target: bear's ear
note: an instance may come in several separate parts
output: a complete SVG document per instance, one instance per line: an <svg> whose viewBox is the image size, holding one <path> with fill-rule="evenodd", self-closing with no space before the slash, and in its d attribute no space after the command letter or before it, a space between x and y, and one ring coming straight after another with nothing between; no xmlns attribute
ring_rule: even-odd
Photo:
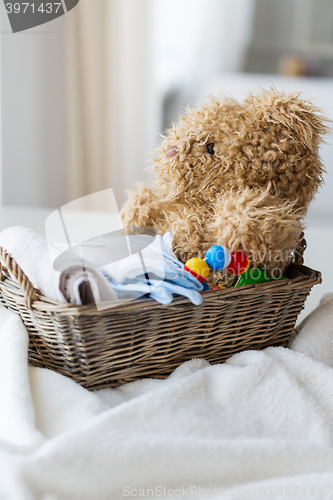
<svg viewBox="0 0 333 500"><path fill-rule="evenodd" d="M289 93L279 92L272 86L270 91L264 90L258 95L249 94L243 103L261 122L263 121L269 124L281 125L290 131L292 136L296 136L301 143L312 152L316 151L319 144L323 141L322 136L330 132L326 124L332 121L323 115L320 109L307 100L301 98L302 93Z"/></svg>

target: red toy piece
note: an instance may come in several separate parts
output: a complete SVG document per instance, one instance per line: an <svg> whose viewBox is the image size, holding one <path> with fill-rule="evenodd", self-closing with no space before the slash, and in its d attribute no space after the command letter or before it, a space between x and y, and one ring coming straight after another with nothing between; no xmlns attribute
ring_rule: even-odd
<svg viewBox="0 0 333 500"><path fill-rule="evenodd" d="M249 269L250 265L250 261L245 252L238 250L240 251L231 252L231 261L227 268L227 269L231 274L236 275L240 275L244 273Z"/></svg>

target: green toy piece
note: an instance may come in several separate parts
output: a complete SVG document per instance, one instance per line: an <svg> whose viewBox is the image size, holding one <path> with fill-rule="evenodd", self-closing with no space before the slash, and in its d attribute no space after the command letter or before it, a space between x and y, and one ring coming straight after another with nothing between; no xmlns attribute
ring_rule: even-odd
<svg viewBox="0 0 333 500"><path fill-rule="evenodd" d="M267 275L262 269L256 268L250 268L250 269L240 276L238 281L236 285L236 287L252 284L258 283L262 283L271 281L270 279Z"/></svg>
<svg viewBox="0 0 333 500"><path fill-rule="evenodd" d="M282 276L278 278L270 279L267 275L262 269L258 268L250 268L250 269L240 276L235 286L236 287L252 284L255 284L267 282L285 279L287 279L283 276Z"/></svg>

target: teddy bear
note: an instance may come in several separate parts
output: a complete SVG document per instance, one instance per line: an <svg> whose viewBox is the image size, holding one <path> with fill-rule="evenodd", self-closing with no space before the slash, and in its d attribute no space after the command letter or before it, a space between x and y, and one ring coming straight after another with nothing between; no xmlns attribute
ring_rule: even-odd
<svg viewBox="0 0 333 500"><path fill-rule="evenodd" d="M282 272L292 259L299 244L304 225L303 220L309 205L323 181L322 177L324 170L319 154L318 147L328 129L325 118L317 107L303 98L301 93L278 92L274 86L257 94L249 93L241 104L232 98L220 97L210 97L198 108L188 107L178 122L162 137L152 169L155 175L152 185L140 184L131 192L120 214L125 226L151 226L160 234L170 231L173 236L173 248L176 255L183 263L194 257L204 258L206 251L213 245L219 244L233 251L242 250L248 255L254 267L263 266L273 274L277 271ZM213 284L217 284L222 277L221 272L211 278Z"/></svg>

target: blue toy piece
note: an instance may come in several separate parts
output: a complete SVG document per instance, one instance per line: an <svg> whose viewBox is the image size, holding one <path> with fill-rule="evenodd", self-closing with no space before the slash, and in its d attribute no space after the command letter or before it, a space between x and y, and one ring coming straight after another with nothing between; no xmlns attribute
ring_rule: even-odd
<svg viewBox="0 0 333 500"><path fill-rule="evenodd" d="M210 247L206 253L205 259L208 265L214 270L219 270L224 269L230 265L231 259L231 255L230 251L226 248L220 245L215 245Z"/></svg>
<svg viewBox="0 0 333 500"><path fill-rule="evenodd" d="M203 282L202 284L203 286L203 290L206 291L210 289L209 285L207 283Z"/></svg>

